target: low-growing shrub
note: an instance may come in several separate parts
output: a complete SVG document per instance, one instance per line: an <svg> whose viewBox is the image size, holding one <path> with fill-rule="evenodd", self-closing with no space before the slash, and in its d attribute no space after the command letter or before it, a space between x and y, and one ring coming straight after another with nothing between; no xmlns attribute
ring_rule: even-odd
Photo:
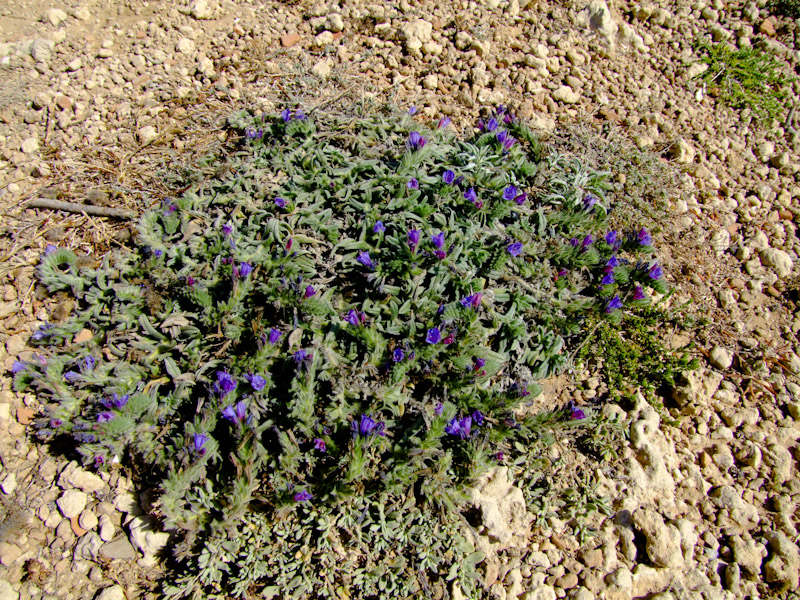
<svg viewBox="0 0 800 600"><path fill-rule="evenodd" d="M100 265L81 267L71 250L48 248L38 272L50 292L71 291L79 303L70 321L43 326L33 337L42 348L38 360L15 365L17 388L34 388L45 407L37 427L41 438L72 443L86 464L102 469L134 464L158 492L154 510L174 536L173 554L179 574L164 587L167 595L218 598L249 596L396 598L424 594L442 597L454 581L468 597L482 594L476 565L481 562L460 513L468 484L498 463L511 462L542 432L593 423L590 406L554 406L546 413L524 417L519 409L538 393L537 381L562 370L589 322L618 323L624 310L648 304L651 293L667 291L648 231L608 231L605 175L559 155L546 156L531 129L501 109L466 140L460 140L446 118L431 128L408 115L351 118L307 115L288 109L273 119L238 113L228 123L242 138L219 177L203 181L141 216L135 249L105 257ZM93 334L90 342L75 343L75 336L87 328Z"/></svg>
<svg viewBox="0 0 800 600"><path fill-rule="evenodd" d="M711 94L716 96L722 101L737 110L749 109L758 120L770 120L781 116L787 107L789 99L789 85L796 79L783 73L782 65L774 56L763 50L755 48L743 48L736 50L724 43L701 42L695 46L701 55L701 62L708 65L708 70L695 77L707 85Z"/></svg>

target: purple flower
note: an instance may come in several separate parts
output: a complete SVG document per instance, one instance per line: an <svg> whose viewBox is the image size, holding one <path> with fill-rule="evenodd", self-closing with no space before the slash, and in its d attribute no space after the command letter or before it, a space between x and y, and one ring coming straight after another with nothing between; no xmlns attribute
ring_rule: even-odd
<svg viewBox="0 0 800 600"><path fill-rule="evenodd" d="M224 371L217 371L217 381L214 385L214 391L219 394L220 398L224 398L237 387L237 382L230 374Z"/></svg>
<svg viewBox="0 0 800 600"><path fill-rule="evenodd" d="M579 244L579 242L577 238L571 238L569 244L573 247L577 247Z"/></svg>
<svg viewBox="0 0 800 600"><path fill-rule="evenodd" d="M441 334L438 328L434 327L434 328L428 330L426 338L426 342L430 344L437 344L441 339Z"/></svg>
<svg viewBox="0 0 800 600"><path fill-rule="evenodd" d="M351 309L348 313L345 319L348 323L356 327L362 324L366 321L366 315L355 310Z"/></svg>
<svg viewBox="0 0 800 600"><path fill-rule="evenodd" d="M442 232L432 235L431 238L434 245L437 249L443 249L445 240L445 234Z"/></svg>
<svg viewBox="0 0 800 600"><path fill-rule="evenodd" d="M415 131L409 134L408 145L409 149L413 150L417 150L423 148L428 141L421 135Z"/></svg>
<svg viewBox="0 0 800 600"><path fill-rule="evenodd" d="M515 199L517 195L517 189L514 185L509 185L504 189L503 196L504 200L510 201Z"/></svg>
<svg viewBox="0 0 800 600"><path fill-rule="evenodd" d="M522 192L514 198L514 201L519 205L523 205L527 197L527 193L526 192Z"/></svg>
<svg viewBox="0 0 800 600"><path fill-rule="evenodd" d="M153 255L157 258L160 258L162 255L163 257L163 251L159 249L157 249L153 251Z"/></svg>
<svg viewBox="0 0 800 600"><path fill-rule="evenodd" d="M408 114L412 116L417 113L417 109L415 106L411 106L408 110Z"/></svg>
<svg viewBox="0 0 800 600"><path fill-rule="evenodd" d="M275 197L274 202L274 204L280 208L285 208L287 203L286 204L286 200L280 197Z"/></svg>
<svg viewBox="0 0 800 600"><path fill-rule="evenodd" d="M449 421L445 428L446 433L460 438L461 439L466 439L470 437L471 431L472 419L469 415L465 417L455 417Z"/></svg>
<svg viewBox="0 0 800 600"><path fill-rule="evenodd" d="M470 187L469 189L464 192L463 197L467 200L475 204L477 200L477 196L475 191L473 187Z"/></svg>
<svg viewBox="0 0 800 600"><path fill-rule="evenodd" d="M317 450L323 453L325 453L327 448L326 449L326 445L325 441L320 438L316 438L313 440L314 448Z"/></svg>
<svg viewBox="0 0 800 600"><path fill-rule="evenodd" d="M17 360L12 363L11 372L14 374L27 370L27 363Z"/></svg>
<svg viewBox="0 0 800 600"><path fill-rule="evenodd" d="M461 305L467 308L471 307L476 309L480 306L482 298L482 293L478 292L465 297L460 300Z"/></svg>
<svg viewBox="0 0 800 600"><path fill-rule="evenodd" d="M385 232L386 228L383 222L379 220L374 224L373 231L375 233L381 233Z"/></svg>
<svg viewBox="0 0 800 600"><path fill-rule="evenodd" d="M507 248L507 250L512 257L518 257L521 253L523 248L523 244L519 242L511 243Z"/></svg>
<svg viewBox="0 0 800 600"><path fill-rule="evenodd" d="M443 404L440 402L438 403L437 403L434 409L434 412L436 416L441 416L442 413L444 408Z"/></svg>
<svg viewBox="0 0 800 600"><path fill-rule="evenodd" d="M304 112L301 108L297 108L295 112L294 118L297 120L304 120L307 118Z"/></svg>
<svg viewBox="0 0 800 600"><path fill-rule="evenodd" d="M55 418L50 420L49 424L51 428L56 429L62 426L64 422L60 419Z"/></svg>
<svg viewBox="0 0 800 600"><path fill-rule="evenodd" d="M452 344L455 340L455 336L453 333L449 333L443 340L444 345L448 345Z"/></svg>
<svg viewBox="0 0 800 600"><path fill-rule="evenodd" d="M642 287L638 285L636 285L634 291L633 299L636 300L644 300L645 296L644 291Z"/></svg>
<svg viewBox="0 0 800 600"><path fill-rule="evenodd" d="M373 418L363 413L360 418L360 422L353 421L351 424L351 428L353 432L353 437L356 438L360 437L364 438L377 435L384 436L385 423L381 422L376 422Z"/></svg>
<svg viewBox="0 0 800 600"><path fill-rule="evenodd" d="M314 497L308 490L304 490L294 494L294 501L298 503L301 502L309 501Z"/></svg>
<svg viewBox="0 0 800 600"><path fill-rule="evenodd" d="M311 359L313 355L305 350L301 349L294 353L293 358L296 363L300 364L305 362Z"/></svg>
<svg viewBox="0 0 800 600"><path fill-rule="evenodd" d="M290 109L287 108L282 111L280 117L281 115L282 120L287 123L291 120L291 113Z"/></svg>
<svg viewBox="0 0 800 600"><path fill-rule="evenodd" d="M648 246L652 245L652 238L648 231L643 227L638 233L638 241L641 246Z"/></svg>
<svg viewBox="0 0 800 600"><path fill-rule="evenodd" d="M393 352L392 354L392 358L393 362L400 362L404 360L405 356L405 355L404 351L400 348L396 348Z"/></svg>
<svg viewBox="0 0 800 600"><path fill-rule="evenodd" d="M422 233L418 230L413 229L408 231L408 242L412 253L415 252L417 246L420 240L420 234Z"/></svg>
<svg viewBox="0 0 800 600"><path fill-rule="evenodd" d="M263 390L266 384L266 380L263 376L256 374L248 374L245 378L249 382L251 386L255 391L259 391Z"/></svg>
<svg viewBox="0 0 800 600"><path fill-rule="evenodd" d="M620 261L619 260L616 256L612 256L606 263L606 267L611 267L612 269L620 265Z"/></svg>
<svg viewBox="0 0 800 600"><path fill-rule="evenodd" d="M618 233L615 229L607 233L605 237L606 243L611 246L615 246L618 240Z"/></svg>
<svg viewBox="0 0 800 600"><path fill-rule="evenodd" d="M190 286L190 287L195 285L195 281L193 277L189 276L188 276L186 280L187 285Z"/></svg>
<svg viewBox="0 0 800 600"><path fill-rule="evenodd" d="M306 299L311 297L315 295L316 294L316 290L315 289L312 285L308 285L305 289L303 297Z"/></svg>
<svg viewBox="0 0 800 600"><path fill-rule="evenodd" d="M268 339L271 345L275 345L279 340L282 335L281 331L275 328L271 328Z"/></svg>
<svg viewBox="0 0 800 600"><path fill-rule="evenodd" d="M472 413L471 418L473 420L476 425L481 426L485 423L485 418L483 414L478 410L476 410Z"/></svg>
<svg viewBox="0 0 800 600"><path fill-rule="evenodd" d="M208 448L205 448L205 444L208 439L207 435L199 433L195 433L193 436L192 445L192 450L200 456L204 456Z"/></svg>
<svg viewBox="0 0 800 600"><path fill-rule="evenodd" d="M406 186L410 189L419 189L419 183L417 179L412 177L408 182Z"/></svg>
<svg viewBox="0 0 800 600"><path fill-rule="evenodd" d="M80 379L80 373L79 373L75 371L67 371L64 375L64 379L70 383L73 383Z"/></svg>
<svg viewBox="0 0 800 600"><path fill-rule="evenodd" d="M47 338L51 335L49 331L55 326L52 324L44 324L37 329L37 331L32 334L32 339L36 341L40 341Z"/></svg>
<svg viewBox="0 0 800 600"><path fill-rule="evenodd" d="M444 117L439 120L438 125L438 129L442 129L446 127L451 123L451 119L448 117Z"/></svg>
<svg viewBox="0 0 800 600"><path fill-rule="evenodd" d="M242 279L247 279L253 271L253 267L249 263L245 262L238 267L238 272Z"/></svg>
<svg viewBox="0 0 800 600"><path fill-rule="evenodd" d="M244 422L247 418L247 408L245 402L240 401L233 405L229 405L223 409L222 414L223 417L233 423L239 423Z"/></svg>
<svg viewBox="0 0 800 600"><path fill-rule="evenodd" d="M222 232L225 237L227 237L231 235L233 231L233 227L230 223L222 226Z"/></svg>
<svg viewBox="0 0 800 600"><path fill-rule="evenodd" d="M258 129L247 127L245 130L245 137L248 139L260 139L263 135L263 129Z"/></svg>
<svg viewBox="0 0 800 600"><path fill-rule="evenodd" d="M661 279L663 275L663 271L661 267L658 263L654 263L649 269L648 276L653 280L657 280Z"/></svg>
<svg viewBox="0 0 800 600"><path fill-rule="evenodd" d="M455 179L455 173L451 170L446 170L442 175L442 179L444 183L449 185L453 183Z"/></svg>
<svg viewBox="0 0 800 600"><path fill-rule="evenodd" d="M491 132L496 130L498 126L498 122L496 118L491 118L486 122L485 127L488 132Z"/></svg>
<svg viewBox="0 0 800 600"><path fill-rule="evenodd" d="M606 313L610 313L615 310L623 308L623 304L618 294L607 303L605 310Z"/></svg>
<svg viewBox="0 0 800 600"><path fill-rule="evenodd" d="M582 248L586 248L592 244L594 240L593 239L591 235L587 235L583 240L581 243Z"/></svg>
<svg viewBox="0 0 800 600"><path fill-rule="evenodd" d="M486 361L484 358L474 357L473 359L474 363L472 371L476 372L480 371L485 365Z"/></svg>
<svg viewBox="0 0 800 600"><path fill-rule="evenodd" d="M363 251L357 255L356 260L364 266L371 270L375 270L375 265L370 256L369 252Z"/></svg>
<svg viewBox="0 0 800 600"><path fill-rule="evenodd" d="M610 285L614 283L615 283L615 279L612 273L608 273L606 274L605 274L601 281L601 285Z"/></svg>
<svg viewBox="0 0 800 600"><path fill-rule="evenodd" d="M506 152L510 150L512 146L516 143L516 139L515 138L511 136L507 136L502 142L503 148Z"/></svg>
<svg viewBox="0 0 800 600"><path fill-rule="evenodd" d="M596 197L591 194L587 194L583 199L583 203L586 210L591 211L598 200Z"/></svg>
<svg viewBox="0 0 800 600"><path fill-rule="evenodd" d="M44 251L44 255L48 255L57 250L57 247L51 244L47 244L45 249Z"/></svg>
<svg viewBox="0 0 800 600"><path fill-rule="evenodd" d="M113 393L111 398L106 398L101 401L106 408L119 410L124 407L127 403L129 399L129 395L127 394L121 396L117 393Z"/></svg>
<svg viewBox="0 0 800 600"><path fill-rule="evenodd" d="M114 414L108 411L104 411L100 413L99 413L97 417L97 423L104 423L113 420L114 416Z"/></svg>
<svg viewBox="0 0 800 600"><path fill-rule="evenodd" d="M579 408L573 408L570 414L570 418L573 420L580 420L585 418L585 414L584 411Z"/></svg>
<svg viewBox="0 0 800 600"><path fill-rule="evenodd" d="M81 367L84 372L91 371L95 368L96 362L95 358L92 356L85 356L82 362Z"/></svg>

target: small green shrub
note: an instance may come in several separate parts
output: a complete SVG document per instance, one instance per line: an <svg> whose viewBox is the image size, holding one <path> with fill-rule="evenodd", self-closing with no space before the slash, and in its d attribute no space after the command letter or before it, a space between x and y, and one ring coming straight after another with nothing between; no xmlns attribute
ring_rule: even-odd
<svg viewBox="0 0 800 600"><path fill-rule="evenodd" d="M606 175L555 154L544 159L539 141L524 124L500 112L466 142L457 138L444 120L431 130L411 117L312 118L287 110L278 118L257 118L241 112L229 120L242 141L213 179L196 181L185 193L142 215L135 249L106 257L98 267L81 267L72 251L49 248L38 274L50 291L69 290L79 305L70 322L42 327L33 337L41 347L40 359L15 366L17 388L33 388L46 406L38 425L40 437L73 444L85 463L107 470L119 462L138 465L160 492L155 508L165 527L176 532L177 576L164 588L167 595L218 598L253 596L390 598L442 594L453 581L471 598L481 594L476 566L482 559L463 532L464 488L499 461L511 460L545 432L592 423L591 409L571 406L524 418L516 410L538 392L536 381L560 371L588 322L618 323L624 310L648 305L648 290L667 291L648 231L607 231ZM94 335L90 343L74 344L74 336L87 327Z"/></svg>
<svg viewBox="0 0 800 600"><path fill-rule="evenodd" d="M794 19L800 18L800 0L770 0L766 7L769 12L775 15L788 17Z"/></svg>
<svg viewBox="0 0 800 600"><path fill-rule="evenodd" d="M774 57L764 51L754 48L745 48L734 50L725 43L713 44L706 42L696 44L696 48L702 55L700 61L710 66L707 70L696 77L707 85L711 94L716 96L722 101L737 110L749 109L757 119L770 120L780 116L787 107L789 92L787 86L795 79L782 73L783 65Z"/></svg>

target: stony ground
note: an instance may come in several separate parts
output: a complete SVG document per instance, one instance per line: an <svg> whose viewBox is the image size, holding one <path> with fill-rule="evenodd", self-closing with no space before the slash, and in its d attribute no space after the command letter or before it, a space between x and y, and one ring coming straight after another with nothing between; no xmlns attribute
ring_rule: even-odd
<svg viewBox="0 0 800 600"><path fill-rule="evenodd" d="M139 211L172 192L164 173L225 142L224 119L237 108L274 112L287 102L311 109L364 98L418 108L423 119L450 115L458 129L469 130L482 108L503 103L530 120L552 144L613 168L616 199L667 190L669 217L663 221L660 242L676 306L690 300L689 313L707 317L711 324L693 333L703 364L665 399L677 426L660 425L658 414L643 400L627 416L632 424L617 464L596 469L601 492L613 498L613 515L594 519L598 535L581 544L558 518L541 528L515 506L522 498L500 469L473 497L485 514L486 585L496 598L555 599L798 597L800 480L797 471L800 412L797 221L800 217L800 139L791 110L780 122L759 123L718 103L693 77L700 72L694 42L702 38L767 49L782 61L787 74L798 73L800 22L772 15L763 2L684 0L657 3L507 0L381 3L302 1L292 3L198 0L192 2L7 0L0 7L0 226L6 234L0 242L0 357L5 371L0 379L0 600L158 597L152 586L162 570L155 555L168 541L149 517L150 495L134 488L122 469L97 477L29 440L27 428L38 407L36 397L13 394L8 370L16 357L30 357L27 338L41 323L69 315L69 303L42 295L34 282L34 265L47 242L98 254L123 245L131 237L127 222L25 208L33 198L55 199ZM583 402L603 392L589 370L552 392ZM649 191L645 172L620 158L627 152L656 165ZM791 102L797 107L800 82L793 82ZM689 339L680 333L670 342L679 347Z"/></svg>

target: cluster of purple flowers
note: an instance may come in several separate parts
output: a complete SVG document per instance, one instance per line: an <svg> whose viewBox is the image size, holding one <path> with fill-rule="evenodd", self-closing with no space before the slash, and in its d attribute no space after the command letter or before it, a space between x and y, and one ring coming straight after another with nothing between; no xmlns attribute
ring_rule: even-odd
<svg viewBox="0 0 800 600"><path fill-rule="evenodd" d="M351 309L348 313L345 319L348 323L355 327L365 324L367 317L365 313L356 311L355 309Z"/></svg>
<svg viewBox="0 0 800 600"><path fill-rule="evenodd" d="M503 195L503 199L509 201L514 200L518 205L522 205L525 201L527 197L527 193L525 192L518 193L518 189L513 185L508 185L504 190Z"/></svg>
<svg viewBox="0 0 800 600"><path fill-rule="evenodd" d="M484 425L485 420L484 416L478 409L468 416L455 417L449 421L445 428L445 432L450 435L463 439L469 439L472 435L472 426L473 422L478 426Z"/></svg>
<svg viewBox="0 0 800 600"><path fill-rule="evenodd" d="M473 308L477 309L481 305L482 297L482 293L478 292L464 297L460 301L461 305L466 308Z"/></svg>
<svg viewBox="0 0 800 600"><path fill-rule="evenodd" d="M371 416L364 414L362 414L359 421L354 420L351 424L351 429L353 433L353 438L366 438L374 436L385 436L385 423L376 421Z"/></svg>
<svg viewBox="0 0 800 600"><path fill-rule="evenodd" d="M226 371L217 371L217 380L213 387L214 391L218 394L220 398L225 398L227 395L235 390L237 386L236 380Z"/></svg>
<svg viewBox="0 0 800 600"><path fill-rule="evenodd" d="M502 130L497 133L496 137L498 141L502 145L504 153L508 152L513 146L517 140L513 137L506 131Z"/></svg>
<svg viewBox="0 0 800 600"><path fill-rule="evenodd" d="M116 394L118 393L113 393L111 398L104 398L101 402L106 408L118 410L123 408L127 403L129 399L129 394L122 395Z"/></svg>
<svg viewBox="0 0 800 600"><path fill-rule="evenodd" d="M409 134L409 138L407 144L409 149L413 151L421 149L426 145L427 141L419 132L414 131Z"/></svg>
<svg viewBox="0 0 800 600"><path fill-rule="evenodd" d="M253 273L253 268L248 262L244 262L239 265L233 267L233 278L236 280L240 278L242 279L246 279Z"/></svg>
<svg viewBox="0 0 800 600"><path fill-rule="evenodd" d="M483 206L483 202L477 198L477 195L474 188L470 187L464 192L463 197L467 200L474 204L477 209L481 209Z"/></svg>
<svg viewBox="0 0 800 600"><path fill-rule="evenodd" d="M297 120L304 120L307 118L305 114L301 108L297 108L293 116L291 110L287 108L282 111L280 115L282 120L287 123L294 119Z"/></svg>
<svg viewBox="0 0 800 600"><path fill-rule="evenodd" d="M226 419L235 424L248 423L251 421L251 416L248 416L246 403L244 401L240 401L233 405L227 405L222 411L222 416Z"/></svg>

